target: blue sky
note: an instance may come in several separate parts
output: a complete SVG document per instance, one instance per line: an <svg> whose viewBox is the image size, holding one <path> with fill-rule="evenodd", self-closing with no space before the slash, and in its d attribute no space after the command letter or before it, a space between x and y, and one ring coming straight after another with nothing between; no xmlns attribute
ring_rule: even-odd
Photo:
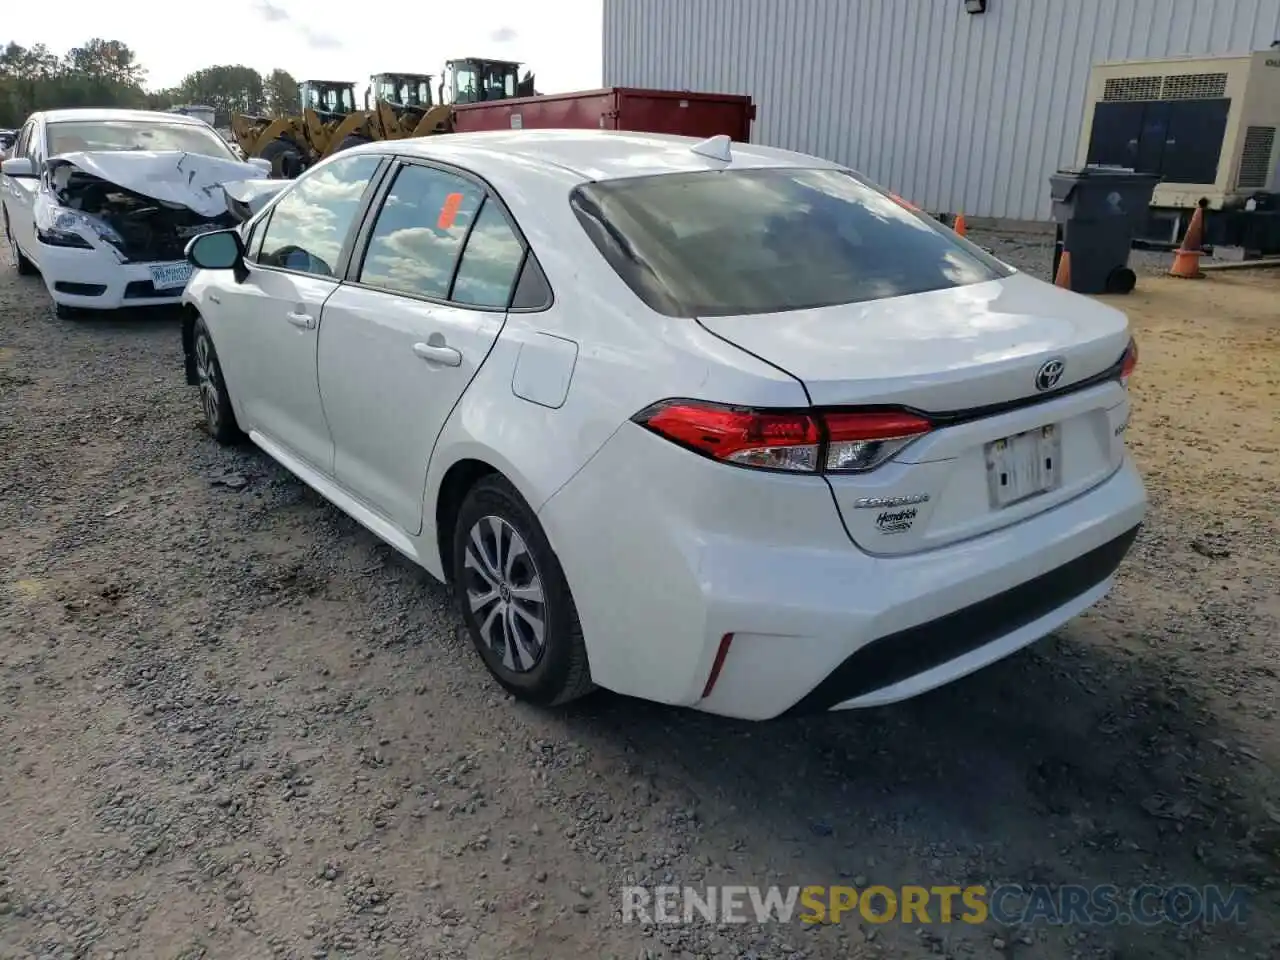
<svg viewBox="0 0 1280 960"><path fill-rule="evenodd" d="M464 0L442 3L403 0L357 5L347 0L227 0L206 4L184 4L166 0L136 0L118 5L84 0L61 0L54 16L47 5L29 2L8 2L0 19L0 43L12 40L27 46L42 42L59 53L94 36L130 44L149 71L148 87L175 86L187 72L216 63L242 63L264 72L280 66L297 77L354 81L360 94L372 72L397 71L439 74L445 59L472 56L522 61L536 73L539 92L549 93L598 87L601 81L602 0L557 0L543 5L524 0Z"/></svg>

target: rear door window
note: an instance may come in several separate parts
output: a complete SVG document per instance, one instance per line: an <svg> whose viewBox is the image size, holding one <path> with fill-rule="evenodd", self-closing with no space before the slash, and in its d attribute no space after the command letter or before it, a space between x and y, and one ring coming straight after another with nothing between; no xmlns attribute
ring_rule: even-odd
<svg viewBox="0 0 1280 960"><path fill-rule="evenodd" d="M510 301L513 286L520 268L524 251L520 241L511 228L497 202L487 198L467 240L465 249L458 267L450 299L459 304L498 309L506 309Z"/></svg>
<svg viewBox="0 0 1280 960"><path fill-rule="evenodd" d="M830 169L770 168L756 170L668 174L585 184L575 189L571 201L581 224L603 255L638 296L659 313L678 316L717 316L782 312L867 301L976 283L1008 275L1009 268L922 214L913 213L870 184L845 171Z"/></svg>
<svg viewBox="0 0 1280 960"><path fill-rule="evenodd" d="M393 292L442 300L447 299L460 252L485 195L483 190L473 182L439 169L411 164L401 168L389 190L372 229L358 278L360 283Z"/></svg>

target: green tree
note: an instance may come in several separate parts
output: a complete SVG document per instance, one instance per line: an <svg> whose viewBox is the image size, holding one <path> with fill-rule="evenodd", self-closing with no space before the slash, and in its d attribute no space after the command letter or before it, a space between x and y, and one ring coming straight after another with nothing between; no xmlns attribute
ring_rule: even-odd
<svg viewBox="0 0 1280 960"><path fill-rule="evenodd" d="M144 108L150 110L165 110L182 102L180 87L171 87L147 93Z"/></svg>
<svg viewBox="0 0 1280 960"><path fill-rule="evenodd" d="M51 91L61 72L60 59L41 43L29 49L10 41L0 52L0 127L15 127L22 123L44 94Z"/></svg>
<svg viewBox="0 0 1280 960"><path fill-rule="evenodd" d="M58 75L60 68L59 57L51 52L44 44L37 44L29 49L10 41L0 52L0 78L27 78L33 81L46 81Z"/></svg>
<svg viewBox="0 0 1280 960"><path fill-rule="evenodd" d="M64 59L67 73L117 84L141 87L147 72L136 60L134 52L126 45L118 41L95 38L69 50Z"/></svg>
<svg viewBox="0 0 1280 960"><path fill-rule="evenodd" d="M255 69L242 65L217 65L204 68L187 75L178 87L179 98L182 102L212 106L216 112L216 126L228 126L232 114L261 114L265 106L264 78Z"/></svg>
<svg viewBox="0 0 1280 960"><path fill-rule="evenodd" d="M41 43L30 48L9 42L0 51L0 126L17 127L34 111L80 106L137 107L146 105L148 98L141 85L145 72L128 46L120 42L95 38L59 57Z"/></svg>
<svg viewBox="0 0 1280 960"><path fill-rule="evenodd" d="M277 68L265 76L244 65L215 65L188 74L177 87L149 91L143 89L147 72L129 46L117 40L93 38L59 56L41 43L28 48L13 42L0 44L0 127L18 128L32 112L69 107L121 107L162 110L184 102L215 107L217 126L228 126L232 113L284 115L294 114L298 108L297 82L287 71Z"/></svg>
<svg viewBox="0 0 1280 960"><path fill-rule="evenodd" d="M290 73L278 67L264 78L265 98L265 108L270 117L281 117L295 114L299 107L299 98L298 83Z"/></svg>

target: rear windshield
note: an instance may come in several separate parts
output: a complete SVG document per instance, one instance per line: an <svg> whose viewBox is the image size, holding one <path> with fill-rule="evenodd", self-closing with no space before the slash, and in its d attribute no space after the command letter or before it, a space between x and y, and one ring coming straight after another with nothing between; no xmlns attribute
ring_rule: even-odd
<svg viewBox="0 0 1280 960"><path fill-rule="evenodd" d="M977 283L1009 275L1010 269L926 216L909 211L875 187L844 170L773 168L757 170L668 174L584 184L574 190L571 200L578 218L598 248L632 290L654 310L670 316L718 316L783 312L867 301Z"/></svg>
<svg viewBox="0 0 1280 960"><path fill-rule="evenodd" d="M229 147L213 129L206 126L187 123L167 123L163 121L111 120L53 121L46 126L50 156L82 151L179 151L209 156L221 159L236 159Z"/></svg>

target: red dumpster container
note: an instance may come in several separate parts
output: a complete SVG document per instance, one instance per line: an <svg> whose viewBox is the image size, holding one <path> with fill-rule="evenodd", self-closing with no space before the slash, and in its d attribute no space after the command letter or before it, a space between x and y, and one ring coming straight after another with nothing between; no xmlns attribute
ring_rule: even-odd
<svg viewBox="0 0 1280 960"><path fill-rule="evenodd" d="M739 142L748 142L755 109L750 96L699 92L614 87L604 89L534 97L454 105L454 129L458 132L504 129L589 128L683 135L703 138L724 134Z"/></svg>

